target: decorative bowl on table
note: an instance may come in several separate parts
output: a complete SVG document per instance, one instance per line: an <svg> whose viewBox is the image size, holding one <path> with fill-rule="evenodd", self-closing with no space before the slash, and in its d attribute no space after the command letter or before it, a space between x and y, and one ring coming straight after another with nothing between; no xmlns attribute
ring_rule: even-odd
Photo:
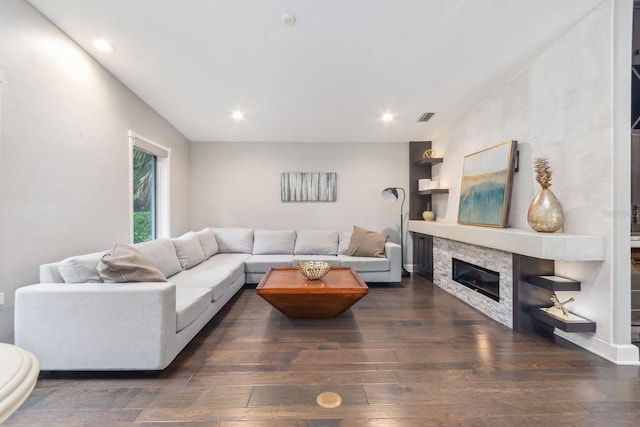
<svg viewBox="0 0 640 427"><path fill-rule="evenodd" d="M326 262L320 261L308 261L304 262L300 262L297 267L301 274L311 280L318 280L325 276L329 272L330 268L330 264Z"/></svg>

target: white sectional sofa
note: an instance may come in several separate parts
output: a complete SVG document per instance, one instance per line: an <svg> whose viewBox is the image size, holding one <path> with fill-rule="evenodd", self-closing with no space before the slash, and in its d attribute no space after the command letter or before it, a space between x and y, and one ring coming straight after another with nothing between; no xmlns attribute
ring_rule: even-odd
<svg viewBox="0 0 640 427"><path fill-rule="evenodd" d="M366 282L399 282L401 278L401 250L398 244L385 242L383 257L347 256L352 232L304 230L256 230L245 228L210 228L171 239L161 239L133 245L167 278L167 282L139 282L105 283L101 279L99 264L106 251L72 257L40 267L40 283L17 289L15 305L15 343L37 355L42 370L163 370L213 316L247 283L257 284L271 266L294 266L302 260L323 260L337 266L352 266Z"/></svg>

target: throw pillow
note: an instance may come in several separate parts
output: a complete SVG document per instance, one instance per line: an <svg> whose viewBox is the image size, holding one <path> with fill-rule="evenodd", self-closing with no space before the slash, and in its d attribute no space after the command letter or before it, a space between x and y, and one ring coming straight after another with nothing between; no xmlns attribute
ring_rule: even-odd
<svg viewBox="0 0 640 427"><path fill-rule="evenodd" d="M385 257L385 244L388 238L386 235L354 226L352 235L347 255L351 256L370 257Z"/></svg>
<svg viewBox="0 0 640 427"><path fill-rule="evenodd" d="M203 262L206 258L198 238L194 232L189 232L180 237L172 239L175 248L176 254L180 262L182 269L189 269Z"/></svg>
<svg viewBox="0 0 640 427"><path fill-rule="evenodd" d="M165 282L167 281L163 273L159 270L146 258L142 252L130 246L121 244L116 244L111 253L105 254L99 263L97 269L98 273L104 282L111 283L134 282Z"/></svg>
<svg viewBox="0 0 640 427"><path fill-rule="evenodd" d="M206 259L208 259L212 256L218 253L219 249L215 234L210 229L207 228L195 233L198 238L203 251L205 255Z"/></svg>

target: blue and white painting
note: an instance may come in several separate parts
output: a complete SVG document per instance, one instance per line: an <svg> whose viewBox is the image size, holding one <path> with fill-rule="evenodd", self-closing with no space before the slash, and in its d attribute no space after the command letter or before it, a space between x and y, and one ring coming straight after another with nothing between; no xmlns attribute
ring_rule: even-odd
<svg viewBox="0 0 640 427"><path fill-rule="evenodd" d="M464 161L458 217L458 222L464 224L500 227L507 227L513 169L516 141L508 141L465 157Z"/></svg>
<svg viewBox="0 0 640 427"><path fill-rule="evenodd" d="M334 172L321 172L317 173L309 172L283 172L281 175L281 202L332 202L336 201L337 193L337 174Z"/></svg>

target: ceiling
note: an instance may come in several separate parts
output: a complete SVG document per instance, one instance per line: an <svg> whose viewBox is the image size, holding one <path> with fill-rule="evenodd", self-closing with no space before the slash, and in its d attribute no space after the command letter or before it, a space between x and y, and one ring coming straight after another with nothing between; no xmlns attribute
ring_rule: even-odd
<svg viewBox="0 0 640 427"><path fill-rule="evenodd" d="M470 108L533 59L535 55L604 0L197 0L28 0L32 4L191 141L342 142L402 142L434 138ZM97 51L92 44L97 37L107 38L116 48L108 54ZM287 27L280 18L285 14L295 15L296 23ZM416 122L424 112L436 112L428 123ZM244 112L244 120L233 120L230 115L236 110ZM383 112L394 115L390 122L381 121Z"/></svg>

